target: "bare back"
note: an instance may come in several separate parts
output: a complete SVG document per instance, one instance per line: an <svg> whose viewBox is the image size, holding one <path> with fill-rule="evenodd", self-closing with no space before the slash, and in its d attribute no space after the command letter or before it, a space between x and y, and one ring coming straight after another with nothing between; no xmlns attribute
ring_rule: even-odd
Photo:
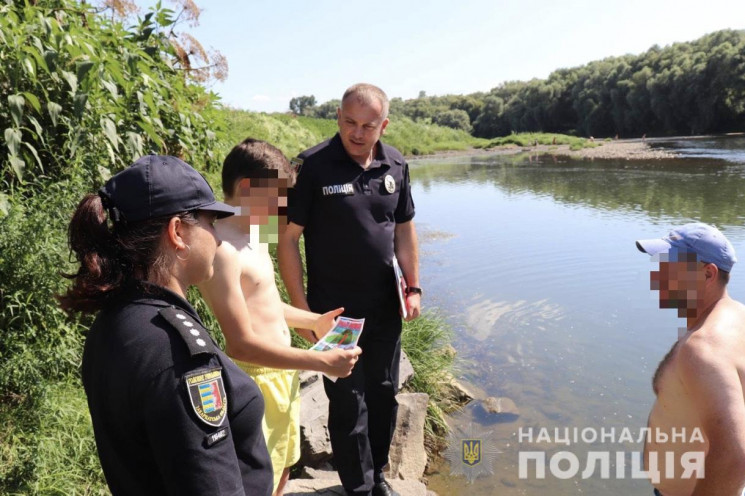
<svg viewBox="0 0 745 496"><path fill-rule="evenodd" d="M661 480L655 486L664 496L687 496L692 494L697 482L696 478L681 478L686 468L680 463L686 453L701 452L708 454L711 446L716 446L716 432L712 431L706 421L711 415L712 410L721 409L734 410L736 419L741 411L745 415L745 306L727 297L719 301L698 328L687 332L671 349L660 364L654 377L653 388L657 397L648 420L650 437L645 445L644 457L646 470L653 469L655 457ZM738 425L729 427L737 431ZM712 395L701 393L709 390ZM705 366L699 367L699 359ZM727 394L718 392L729 390Z"/></svg>

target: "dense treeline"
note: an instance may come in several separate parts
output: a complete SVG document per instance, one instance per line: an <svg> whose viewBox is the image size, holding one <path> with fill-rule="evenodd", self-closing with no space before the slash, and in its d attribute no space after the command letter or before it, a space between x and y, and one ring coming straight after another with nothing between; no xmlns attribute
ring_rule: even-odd
<svg viewBox="0 0 745 496"><path fill-rule="evenodd" d="M486 93L426 97L423 92L415 99L392 98L390 113L472 132L474 136L490 138L520 132L546 132L596 136L684 135L723 132L742 131L745 126L745 31L724 30L706 35L695 41L675 44L662 48L655 46L642 54L608 58L575 68L555 70L547 79L506 82ZM307 116L327 117L334 102L304 109Z"/></svg>

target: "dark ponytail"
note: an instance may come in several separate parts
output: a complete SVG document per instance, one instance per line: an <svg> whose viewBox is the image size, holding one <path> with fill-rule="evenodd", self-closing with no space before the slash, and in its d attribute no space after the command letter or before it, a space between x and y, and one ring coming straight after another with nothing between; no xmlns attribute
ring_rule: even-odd
<svg viewBox="0 0 745 496"><path fill-rule="evenodd" d="M65 294L58 296L61 307L69 313L79 312L92 313L101 309L127 286L138 281L149 280L162 284L168 276L169 264L168 258L160 246L163 231L172 216L152 219L130 224L126 222L110 222L105 203L99 195L88 194L79 203L74 213L68 229L68 239L70 248L80 266L76 274L62 274L74 282ZM188 224L196 224L196 216L188 212L176 215Z"/></svg>

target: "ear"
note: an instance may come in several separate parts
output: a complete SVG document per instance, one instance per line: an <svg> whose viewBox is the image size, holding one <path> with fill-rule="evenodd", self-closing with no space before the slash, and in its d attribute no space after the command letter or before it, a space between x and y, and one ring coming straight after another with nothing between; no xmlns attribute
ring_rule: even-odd
<svg viewBox="0 0 745 496"><path fill-rule="evenodd" d="M389 119L387 118L382 122L381 127L381 135L386 133L385 132L386 128L389 122Z"/></svg>
<svg viewBox="0 0 745 496"><path fill-rule="evenodd" d="M704 268L705 279L707 285L714 282L718 282L718 274L719 270L717 266L712 263L707 263Z"/></svg>
<svg viewBox="0 0 745 496"><path fill-rule="evenodd" d="M179 217L172 217L169 222L166 229L166 239L169 246L176 250L183 249L186 247L186 243L183 237L185 228L184 224Z"/></svg>

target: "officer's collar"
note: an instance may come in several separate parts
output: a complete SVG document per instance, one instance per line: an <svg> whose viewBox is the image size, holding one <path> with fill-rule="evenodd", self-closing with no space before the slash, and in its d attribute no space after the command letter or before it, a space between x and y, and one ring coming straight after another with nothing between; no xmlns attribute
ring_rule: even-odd
<svg viewBox="0 0 745 496"><path fill-rule="evenodd" d="M188 313L201 324L201 320L197 313L188 301L169 289L146 281L138 281L127 288L124 293L124 298L129 302L137 304L160 307L166 307L173 306L181 308Z"/></svg>
<svg viewBox="0 0 745 496"><path fill-rule="evenodd" d="M374 159L366 170L373 169L385 165L389 166L393 163L385 153L385 148L379 139L374 146L376 151ZM334 157L341 160L353 162L357 164L355 160L351 158L344 147L339 133L337 132L335 136L331 139L332 150L334 151Z"/></svg>

